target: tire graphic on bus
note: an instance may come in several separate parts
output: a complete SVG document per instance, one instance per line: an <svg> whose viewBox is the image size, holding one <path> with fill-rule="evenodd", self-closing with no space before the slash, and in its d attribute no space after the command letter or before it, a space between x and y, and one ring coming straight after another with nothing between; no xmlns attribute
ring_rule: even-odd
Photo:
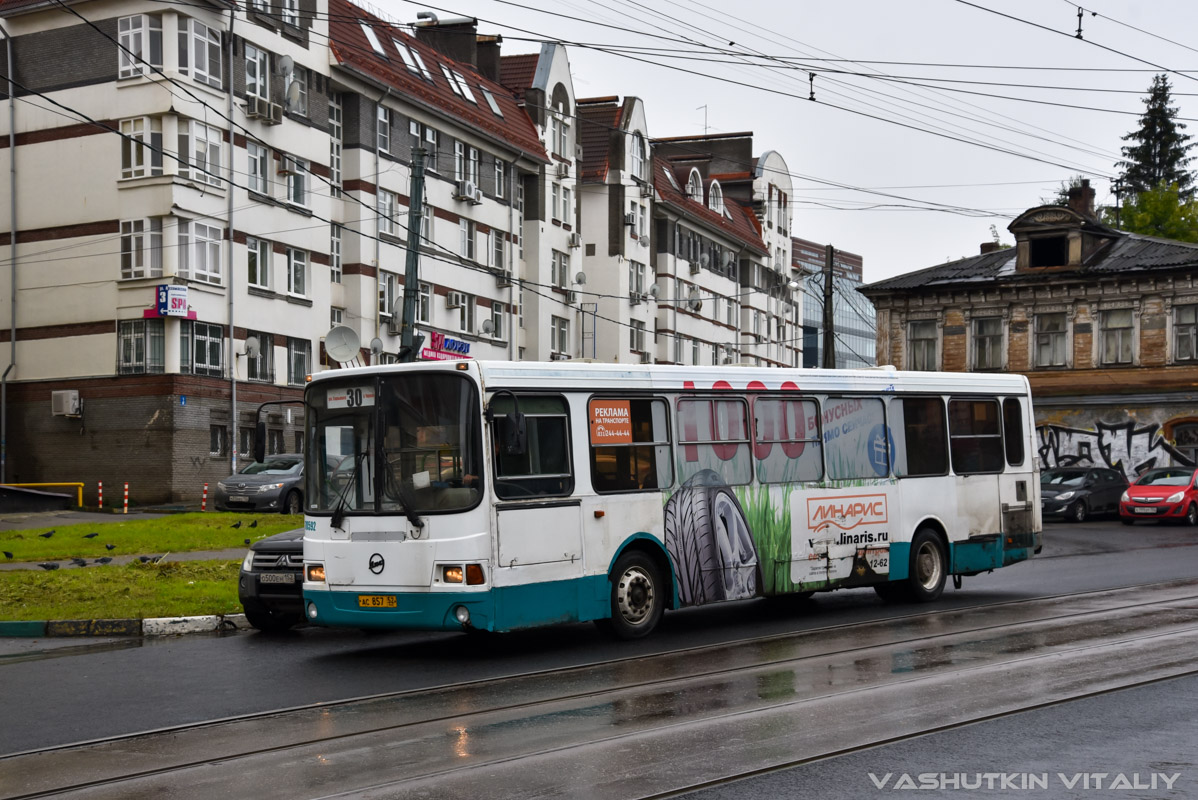
<svg viewBox="0 0 1198 800"><path fill-rule="evenodd" d="M758 559L754 542L738 499L718 473L712 470L702 470L686 481L670 498L665 507L664 539L667 550L674 563L680 600L683 605L696 605L705 603L754 597L758 590Z"/></svg>

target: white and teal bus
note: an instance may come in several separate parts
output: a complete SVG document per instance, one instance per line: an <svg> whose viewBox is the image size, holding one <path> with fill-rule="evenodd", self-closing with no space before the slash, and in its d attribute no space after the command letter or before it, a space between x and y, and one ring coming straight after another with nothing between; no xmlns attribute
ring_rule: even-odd
<svg viewBox="0 0 1198 800"><path fill-rule="evenodd" d="M725 601L871 586L886 599L935 601L951 574L955 581L1027 559L1040 549L1041 522L1031 397L1027 379L1014 375L902 372L890 368L844 371L516 362L457 361L330 370L314 376L306 389L306 494L303 586L307 618L315 625L387 629L507 631L555 623L593 620L625 639L653 631L665 610Z"/></svg>

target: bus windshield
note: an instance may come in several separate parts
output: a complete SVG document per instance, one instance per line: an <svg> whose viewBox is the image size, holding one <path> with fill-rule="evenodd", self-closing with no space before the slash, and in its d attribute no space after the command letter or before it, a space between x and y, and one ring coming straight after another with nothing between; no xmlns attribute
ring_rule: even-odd
<svg viewBox="0 0 1198 800"><path fill-rule="evenodd" d="M481 415L477 390L467 378L455 374L409 373L317 382L308 388L309 423L307 457L308 511L381 514L418 514L466 510L477 505L481 497Z"/></svg>

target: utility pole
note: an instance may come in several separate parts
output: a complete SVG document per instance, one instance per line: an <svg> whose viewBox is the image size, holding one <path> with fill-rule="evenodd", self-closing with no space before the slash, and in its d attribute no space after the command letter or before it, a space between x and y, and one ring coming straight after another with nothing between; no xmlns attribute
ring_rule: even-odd
<svg viewBox="0 0 1198 800"><path fill-rule="evenodd" d="M834 369L836 365L833 304L833 268L835 249L831 244L826 245L823 293L823 348L821 366L826 369Z"/></svg>
<svg viewBox="0 0 1198 800"><path fill-rule="evenodd" d="M401 329L401 343L399 358L401 362L412 362L417 360L424 336L416 334L414 322L419 280L419 259L423 212L424 160L426 152L422 147L413 148L411 164L412 169L408 221L407 251Z"/></svg>

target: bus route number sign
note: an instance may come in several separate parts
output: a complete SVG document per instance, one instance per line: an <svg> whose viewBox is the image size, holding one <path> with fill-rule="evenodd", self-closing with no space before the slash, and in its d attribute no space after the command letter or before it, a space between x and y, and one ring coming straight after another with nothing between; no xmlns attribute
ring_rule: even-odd
<svg viewBox="0 0 1198 800"><path fill-rule="evenodd" d="M326 406L330 409L353 408L371 406L375 406L375 395L373 387L349 387L328 390L326 396Z"/></svg>

